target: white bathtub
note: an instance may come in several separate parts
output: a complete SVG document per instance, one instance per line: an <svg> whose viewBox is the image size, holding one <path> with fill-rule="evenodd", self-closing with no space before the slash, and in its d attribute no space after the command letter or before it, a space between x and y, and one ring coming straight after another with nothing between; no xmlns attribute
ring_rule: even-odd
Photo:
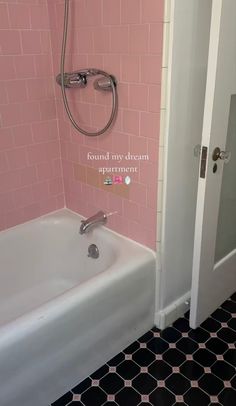
<svg viewBox="0 0 236 406"><path fill-rule="evenodd" d="M81 217L64 209L28 223L0 233L0 406L45 406L56 400L60 396L103 364L150 328L154 322L155 282L155 257L152 251L102 227L97 228L83 236L78 233ZM100 258L94 259L87 257L88 246L92 243L96 244L100 251Z"/></svg>

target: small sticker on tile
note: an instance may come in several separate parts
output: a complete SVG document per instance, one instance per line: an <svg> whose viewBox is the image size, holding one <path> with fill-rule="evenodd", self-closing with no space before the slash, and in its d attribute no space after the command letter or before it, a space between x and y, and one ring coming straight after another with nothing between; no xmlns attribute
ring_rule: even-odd
<svg viewBox="0 0 236 406"><path fill-rule="evenodd" d="M182 333L182 337L188 337L188 333Z"/></svg>
<svg viewBox="0 0 236 406"><path fill-rule="evenodd" d="M157 359L155 360L162 360L163 359L162 355L158 354L157 354L155 358Z"/></svg>
<svg viewBox="0 0 236 406"><path fill-rule="evenodd" d="M141 398L142 402L149 402L149 396L147 395L142 395Z"/></svg>
<svg viewBox="0 0 236 406"><path fill-rule="evenodd" d="M173 349L174 348L176 348L176 344L172 343L171 344L170 342L169 347Z"/></svg>
<svg viewBox="0 0 236 406"><path fill-rule="evenodd" d="M140 343L140 348L147 348L147 347L146 343Z"/></svg>
<svg viewBox="0 0 236 406"><path fill-rule="evenodd" d="M125 354L125 360L132 360L132 355L130 354Z"/></svg>
<svg viewBox="0 0 236 406"><path fill-rule="evenodd" d="M108 401L113 402L115 401L115 396L113 395L108 395L107 398Z"/></svg>
<svg viewBox="0 0 236 406"><path fill-rule="evenodd" d="M154 332L154 337L160 337L160 333L158 332Z"/></svg>
<svg viewBox="0 0 236 406"><path fill-rule="evenodd" d="M161 380L162 381L157 381L158 387L165 387L165 381Z"/></svg>
<svg viewBox="0 0 236 406"><path fill-rule="evenodd" d="M198 387L198 381L191 381L191 387Z"/></svg>
<svg viewBox="0 0 236 406"><path fill-rule="evenodd" d="M80 401L81 399L81 395L79 394L74 394L73 397L73 399L71 400L76 401Z"/></svg>
<svg viewBox="0 0 236 406"><path fill-rule="evenodd" d="M231 343L229 343L228 346L229 349L235 349L235 344Z"/></svg>
<svg viewBox="0 0 236 406"><path fill-rule="evenodd" d="M99 380L92 380L92 386L99 386Z"/></svg>
<svg viewBox="0 0 236 406"><path fill-rule="evenodd" d="M214 333L210 333L210 336L213 337L217 337L217 334L213 332Z"/></svg>
<svg viewBox="0 0 236 406"><path fill-rule="evenodd" d="M132 381L130 380L125 380L124 383L125 383L125 387L131 387L132 385Z"/></svg>
<svg viewBox="0 0 236 406"><path fill-rule="evenodd" d="M116 371L116 367L112 367L114 366L110 367L109 368L109 372L111 373L115 373Z"/></svg>
<svg viewBox="0 0 236 406"><path fill-rule="evenodd" d="M183 402L184 402L184 400L183 396L181 396L177 395L176 397L175 395L176 402L180 403Z"/></svg>
<svg viewBox="0 0 236 406"><path fill-rule="evenodd" d="M206 345L203 343L199 343L199 348L204 349L206 348Z"/></svg>
<svg viewBox="0 0 236 406"><path fill-rule="evenodd" d="M210 399L211 403L218 403L219 401L217 397L215 396L210 396Z"/></svg>
<svg viewBox="0 0 236 406"><path fill-rule="evenodd" d="M221 355L216 355L217 360L219 360L223 361L224 359L225 358Z"/></svg>
<svg viewBox="0 0 236 406"><path fill-rule="evenodd" d="M173 373L179 373L180 371L179 367L173 367L172 369Z"/></svg>
<svg viewBox="0 0 236 406"><path fill-rule="evenodd" d="M192 361L193 360L193 356L191 354L187 354L186 357L186 358L188 361Z"/></svg>
<svg viewBox="0 0 236 406"><path fill-rule="evenodd" d="M231 386L231 382L229 381L224 381L224 385L226 388L230 388Z"/></svg>
<svg viewBox="0 0 236 406"><path fill-rule="evenodd" d="M228 327L227 323L221 323L221 327L226 328Z"/></svg>
<svg viewBox="0 0 236 406"><path fill-rule="evenodd" d="M141 367L141 372L144 373L148 373L148 368L146 367Z"/></svg>
<svg viewBox="0 0 236 406"><path fill-rule="evenodd" d="M204 372L210 374L211 372L211 368L207 367L204 367Z"/></svg>

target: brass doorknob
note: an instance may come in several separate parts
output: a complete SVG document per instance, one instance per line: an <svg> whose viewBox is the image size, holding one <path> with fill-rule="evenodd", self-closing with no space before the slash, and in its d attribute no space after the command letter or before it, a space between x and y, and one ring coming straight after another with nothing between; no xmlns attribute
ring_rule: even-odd
<svg viewBox="0 0 236 406"><path fill-rule="evenodd" d="M229 162L231 157L231 153L228 151L221 151L219 147L216 147L213 152L212 157L213 161L217 161L219 159L223 160L226 164L227 163Z"/></svg>

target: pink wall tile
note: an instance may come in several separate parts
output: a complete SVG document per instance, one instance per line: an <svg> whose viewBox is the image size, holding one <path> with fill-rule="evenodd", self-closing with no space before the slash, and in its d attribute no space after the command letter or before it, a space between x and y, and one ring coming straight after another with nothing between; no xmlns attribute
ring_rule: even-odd
<svg viewBox="0 0 236 406"><path fill-rule="evenodd" d="M151 138L158 139L159 134L159 130L158 126L160 119L160 114L158 113L145 112L141 112L140 121L140 135L146 137Z"/></svg>
<svg viewBox="0 0 236 406"><path fill-rule="evenodd" d="M163 26L161 22L157 23L150 24L150 39L149 50L151 54L162 54L163 34Z"/></svg>
<svg viewBox="0 0 236 406"><path fill-rule="evenodd" d="M21 32L22 43L23 53L26 54L40 54L41 52L41 42L40 31L27 30Z"/></svg>
<svg viewBox="0 0 236 406"><path fill-rule="evenodd" d="M14 64L14 57L12 56L2 58L1 56L0 72L1 78L2 76L5 80L15 78L16 76L16 72Z"/></svg>
<svg viewBox="0 0 236 406"><path fill-rule="evenodd" d="M60 116L59 125L63 163L64 183L67 206L86 216L91 215L96 210L103 209L119 213L109 218L108 226L155 249L156 229L156 216L157 172L160 100L160 83L162 40L163 0L147 1L148 10L144 10L144 0L100 0L96 2L81 0L79 4L74 2L72 6L72 29L68 44L67 69L79 69L82 60L84 66L98 67L114 74L118 81L119 109L116 121L112 129L101 137L83 137L72 128L64 112L59 88L56 93L58 110ZM88 161L87 153L99 154L107 151L116 154L150 154L148 162L125 161L119 164L115 161L114 166L137 167L138 173L132 175L132 182L129 189L129 194L119 194L114 191L101 189L99 185L95 186L88 185L75 179L74 164L78 163L85 168L90 167L98 170L99 166L107 166L106 162ZM91 85L86 88L69 94L72 111L82 125L100 128L104 125L110 110L110 94L95 93ZM61 36L61 27L63 16L63 9L57 1L53 0L55 7L50 3L49 14L52 24L52 44L55 76L59 71ZM148 216L147 222L140 221L142 211ZM92 15L87 12L96 4ZM80 199L81 194L87 198ZM57 22L55 16L55 8L57 15Z"/></svg>
<svg viewBox="0 0 236 406"><path fill-rule="evenodd" d="M34 59L31 57L33 56L25 55L19 55L21 56L16 56L14 59L14 64L16 75L14 76L21 78L31 78L35 76L35 66Z"/></svg>
<svg viewBox="0 0 236 406"><path fill-rule="evenodd" d="M27 100L27 92L26 81L24 80L14 80L12 81L11 81L6 84L6 90L8 95L8 99L10 103L14 103L25 101Z"/></svg>
<svg viewBox="0 0 236 406"><path fill-rule="evenodd" d="M29 29L30 27L30 10L27 4L9 4L8 7L9 12L10 24L11 28L16 29Z"/></svg>
<svg viewBox="0 0 236 406"><path fill-rule="evenodd" d="M140 23L141 14L140 1L141 0L121 0L121 22L125 24L130 24L134 23L136 24Z"/></svg>
<svg viewBox="0 0 236 406"><path fill-rule="evenodd" d="M125 53L129 52L129 40L128 42L129 36L129 30L127 26L115 26L110 28L111 32L111 52L114 53ZM108 50L105 51L108 52Z"/></svg>
<svg viewBox="0 0 236 406"><path fill-rule="evenodd" d="M121 6L120 4L120 0L103 0L103 7L102 11L103 17L103 24L106 25L119 25L120 23L120 10Z"/></svg>
<svg viewBox="0 0 236 406"><path fill-rule="evenodd" d="M158 22L163 20L164 4L165 3L161 0L141 0L141 18L143 22L147 23Z"/></svg>
<svg viewBox="0 0 236 406"><path fill-rule="evenodd" d="M6 88L6 84L2 81L1 83L0 81L0 104L6 104L8 100L8 97Z"/></svg>
<svg viewBox="0 0 236 406"><path fill-rule="evenodd" d="M21 45L20 34L18 31L14 30L1 30L1 36L0 40L1 54L4 55L16 55L21 53Z"/></svg>
<svg viewBox="0 0 236 406"><path fill-rule="evenodd" d="M5 4L0 4L0 26L2 29L6 29L9 28L9 21L7 5Z"/></svg>
<svg viewBox="0 0 236 406"><path fill-rule="evenodd" d="M0 74L5 80L0 86L2 127L0 133L1 164L0 169L0 227L6 228L64 206L64 199L68 207L86 216L93 214L95 210L119 211L115 216L109 218L108 226L155 249L156 227L156 197L160 99L160 78L162 43L163 0L88 0L71 1L70 21L72 25L69 33L66 64L68 70L89 66L103 69L115 75L118 81L119 109L116 121L112 129L103 136L87 138L76 132L69 123L62 104L60 87L55 86L55 76L59 71L64 4L61 0L22 0L17 2L5 2L0 5L2 29L0 33L2 48ZM106 190L76 179L74 165L78 164L98 170L100 162L88 162L87 153L107 153L149 154L149 162L123 161L123 167L137 166L139 172L132 175L132 181L128 193ZM109 115L111 95L95 92L91 83L87 88L68 92L69 100L74 115L84 127L91 129L99 128L104 125ZM148 221L143 221L143 212ZM94 183L88 176L87 181Z"/></svg>
<svg viewBox="0 0 236 406"><path fill-rule="evenodd" d="M21 0L12 2L8 1L0 5L0 17L1 21L0 38L1 47L0 66L0 74L4 81L0 84L1 96L1 102L0 157L0 229L7 228L41 215L46 212L64 206L61 165L57 166L60 160L59 137L55 111L54 78L52 68L52 53L47 4L46 0L38 1ZM37 162L41 158L45 168L37 166Z"/></svg>
<svg viewBox="0 0 236 406"><path fill-rule="evenodd" d="M137 136L138 134L139 136L139 129L140 125L139 120L140 122L140 116L139 111L131 110L124 110L123 113L123 130L127 133L133 134Z"/></svg>
<svg viewBox="0 0 236 406"><path fill-rule="evenodd" d="M140 78L140 57L137 55L123 55L121 61L121 70L122 74L121 75L122 81L127 82L139 82Z"/></svg>
<svg viewBox="0 0 236 406"><path fill-rule="evenodd" d="M141 56L141 80L143 83L156 84L160 84L161 82L161 55L154 56L152 55Z"/></svg>
<svg viewBox="0 0 236 406"><path fill-rule="evenodd" d="M147 24L142 24L138 25L131 25L130 28L130 52L131 54L135 54L142 55L147 53L148 52L149 40L149 25Z"/></svg>
<svg viewBox="0 0 236 406"><path fill-rule="evenodd" d="M129 88L130 90L130 107L133 109L141 111L146 111L148 107L148 89L147 85L143 84L130 84Z"/></svg>

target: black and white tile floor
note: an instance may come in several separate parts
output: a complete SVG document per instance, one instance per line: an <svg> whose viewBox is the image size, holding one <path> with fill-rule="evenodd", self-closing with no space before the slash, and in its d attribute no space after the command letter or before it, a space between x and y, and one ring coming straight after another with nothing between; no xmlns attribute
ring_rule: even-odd
<svg viewBox="0 0 236 406"><path fill-rule="evenodd" d="M236 406L236 292L230 299L226 301L196 330L189 329L188 314L178 320L170 327L161 332L156 327L149 331L102 367L55 402L50 406L167 406L209 406Z"/></svg>

